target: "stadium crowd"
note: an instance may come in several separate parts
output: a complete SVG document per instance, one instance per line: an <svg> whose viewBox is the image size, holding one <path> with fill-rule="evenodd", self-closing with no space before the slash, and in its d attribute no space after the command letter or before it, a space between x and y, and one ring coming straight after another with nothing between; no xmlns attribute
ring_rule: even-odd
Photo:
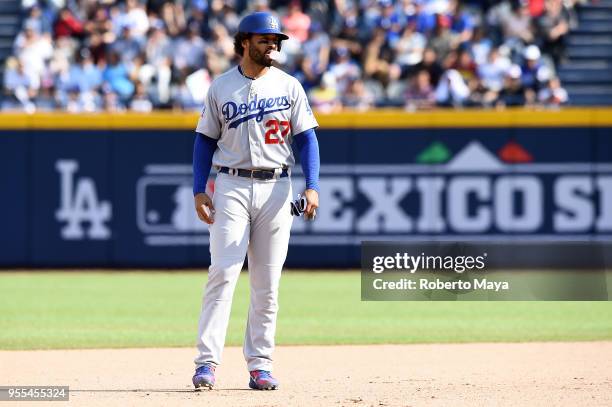
<svg viewBox="0 0 612 407"><path fill-rule="evenodd" d="M315 109L326 112L348 109L366 109L377 106L402 106L409 110L433 108L437 106L484 107L535 105L553 106L567 103L568 97L557 76L555 68L564 58L564 42L569 30L575 23L574 0L472 0L312 0L308 1L228 0L125 0L23 0L23 27L14 42L14 55L6 60L3 81L2 109L32 112L58 109L70 112L122 111L127 110L145 112L156 109L200 110L211 80L237 62L232 39L242 16L250 12L274 10L290 39L283 42L279 65L302 82Z"/></svg>

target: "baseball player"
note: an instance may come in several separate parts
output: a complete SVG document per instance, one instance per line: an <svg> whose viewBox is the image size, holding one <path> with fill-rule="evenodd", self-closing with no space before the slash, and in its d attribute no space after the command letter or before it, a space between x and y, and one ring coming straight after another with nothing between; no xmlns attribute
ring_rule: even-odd
<svg viewBox="0 0 612 407"><path fill-rule="evenodd" d="M195 208L200 219L209 224L211 263L199 321L198 354L195 359L196 369L193 381L195 388L213 388L215 367L220 364L229 318L234 289L247 254L250 285L250 304L243 350L250 375L249 388L261 390L278 389L278 381L271 375L277 312L279 280L287 252L292 218L291 202L293 193L290 178L291 169L295 162L291 146L292 141L299 151L307 188L302 194L306 199L305 218L312 219L318 206L319 149L314 129L318 127L301 84L294 78L271 65L287 36L280 31L279 21L270 13L258 12L242 18L234 42L235 52L241 57L240 64L215 79L209 89L196 131L193 159ZM204 191L212 164L218 169L213 199Z"/></svg>

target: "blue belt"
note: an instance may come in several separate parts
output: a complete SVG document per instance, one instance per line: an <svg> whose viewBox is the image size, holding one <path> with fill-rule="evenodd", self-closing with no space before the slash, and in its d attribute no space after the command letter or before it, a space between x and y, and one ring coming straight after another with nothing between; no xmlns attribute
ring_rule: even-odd
<svg viewBox="0 0 612 407"><path fill-rule="evenodd" d="M220 167L218 172L230 175L256 179L263 180L275 179L276 170L260 170L234 169L226 167ZM289 173L287 168L283 168L280 174L280 177L288 177Z"/></svg>

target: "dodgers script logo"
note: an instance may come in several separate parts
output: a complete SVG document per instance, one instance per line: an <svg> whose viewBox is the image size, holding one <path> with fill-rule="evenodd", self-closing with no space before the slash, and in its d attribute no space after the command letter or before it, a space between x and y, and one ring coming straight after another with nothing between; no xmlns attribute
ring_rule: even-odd
<svg viewBox="0 0 612 407"><path fill-rule="evenodd" d="M233 121L229 124L229 128L235 128L240 124L254 118L257 122L261 122L266 114L281 111L288 110L291 106L288 96L257 99L257 94L254 99L248 103L243 103L239 105L230 101L222 105L222 112L226 122Z"/></svg>
<svg viewBox="0 0 612 407"><path fill-rule="evenodd" d="M67 222L66 226L61 229L61 237L67 240L80 240L86 237L81 223L87 222L90 226L86 233L89 239L102 240L109 239L111 234L110 229L104 224L111 219L111 204L107 201L99 202L94 181L90 178L80 177L75 183L74 175L80 166L76 160L57 160L56 169L60 174L60 186L61 190L60 199L61 206L57 211L55 216L58 221Z"/></svg>

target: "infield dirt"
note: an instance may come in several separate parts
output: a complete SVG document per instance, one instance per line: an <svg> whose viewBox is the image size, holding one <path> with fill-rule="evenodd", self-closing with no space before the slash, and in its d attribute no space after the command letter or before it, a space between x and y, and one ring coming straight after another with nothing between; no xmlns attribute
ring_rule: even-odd
<svg viewBox="0 0 612 407"><path fill-rule="evenodd" d="M443 344L415 345L332 346L279 346L275 354L275 376L281 380L281 390L269 392L248 390L248 377L240 348L230 347L225 350L223 365L217 369L217 385L213 391L194 392L190 383L193 367L194 348L22 351L0 351L0 385L70 385L70 402L54 402L52 406L184 406L188 405L227 406L545 406L612 406L612 342L577 342L570 343Z"/></svg>

